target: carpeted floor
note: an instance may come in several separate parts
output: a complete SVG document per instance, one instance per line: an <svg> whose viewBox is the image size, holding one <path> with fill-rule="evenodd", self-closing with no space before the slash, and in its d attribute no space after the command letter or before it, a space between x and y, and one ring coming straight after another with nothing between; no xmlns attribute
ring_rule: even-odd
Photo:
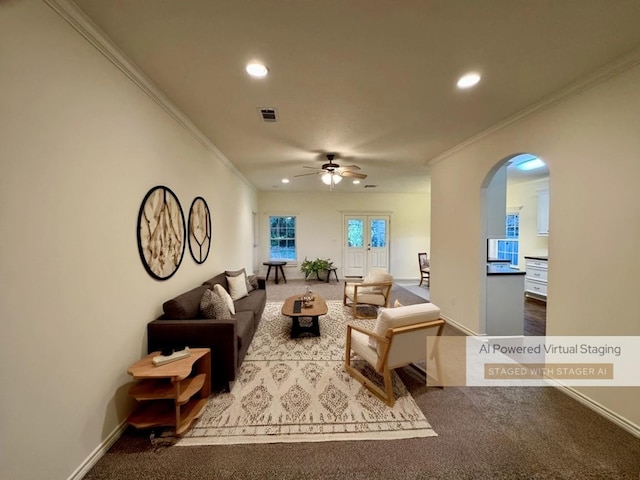
<svg viewBox="0 0 640 480"><path fill-rule="evenodd" d="M437 389L425 387L423 379L407 368L397 372L439 436L436 437L381 441L349 441L313 443L229 445L180 448L150 441L149 432L129 429L86 475L86 479L135 479L139 480L214 479L383 479L619 479L639 480L640 472L640 440L555 388L485 388L473 387ZM268 301L276 301L296 293L286 293L286 289L304 287L304 283L291 281L287 284L268 285ZM312 288L327 299L341 300L341 285L333 282L328 286L311 283ZM401 296L411 292L396 286L394 293ZM457 330L450 328L448 332L455 335Z"/></svg>

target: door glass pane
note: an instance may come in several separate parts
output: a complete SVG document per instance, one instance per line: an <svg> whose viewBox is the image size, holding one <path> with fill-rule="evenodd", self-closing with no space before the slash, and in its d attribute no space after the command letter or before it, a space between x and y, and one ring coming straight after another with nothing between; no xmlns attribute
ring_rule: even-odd
<svg viewBox="0 0 640 480"><path fill-rule="evenodd" d="M347 230L348 247L353 248L362 248L364 245L364 221L360 219L348 219Z"/></svg>
<svg viewBox="0 0 640 480"><path fill-rule="evenodd" d="M371 247L386 247L386 220L382 219L375 219L371 221Z"/></svg>

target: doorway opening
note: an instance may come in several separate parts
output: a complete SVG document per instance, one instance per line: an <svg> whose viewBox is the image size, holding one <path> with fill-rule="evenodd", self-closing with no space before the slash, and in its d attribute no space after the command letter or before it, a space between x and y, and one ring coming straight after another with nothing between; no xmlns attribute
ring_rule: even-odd
<svg viewBox="0 0 640 480"><path fill-rule="evenodd" d="M513 302L514 308L510 315L522 315L522 334L529 336L546 336L546 319L548 267L549 207L549 169L545 161L533 153L518 153L500 160L488 174L482 186L483 214L481 244L485 250L488 266L491 259L507 263L510 268L520 270L521 293L518 298L500 299L490 298L494 290L487 288L487 276L483 276L482 288L485 293L484 317L486 333L491 334L490 329L493 319L488 315L495 315L496 310L491 308L498 301Z"/></svg>

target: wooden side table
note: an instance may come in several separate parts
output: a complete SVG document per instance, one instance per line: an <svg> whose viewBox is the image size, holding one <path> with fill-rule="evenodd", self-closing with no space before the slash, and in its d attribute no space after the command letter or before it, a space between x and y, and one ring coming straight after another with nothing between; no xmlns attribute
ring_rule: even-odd
<svg viewBox="0 0 640 480"><path fill-rule="evenodd" d="M275 267L275 283L278 284L279 282L279 271L285 283L286 283L286 279L285 274L283 268L287 263L286 261L269 261L267 262L263 262L263 265L268 266L265 282L268 281L269 276L272 267Z"/></svg>
<svg viewBox="0 0 640 480"><path fill-rule="evenodd" d="M211 371L210 348L191 348L189 357L159 366L154 365L152 359L161 352L154 352L131 365L127 371L138 382L129 389L129 394L141 403L128 419L128 423L137 428L148 428L164 426L175 427L176 435L183 434L204 409L211 391L210 382Z"/></svg>

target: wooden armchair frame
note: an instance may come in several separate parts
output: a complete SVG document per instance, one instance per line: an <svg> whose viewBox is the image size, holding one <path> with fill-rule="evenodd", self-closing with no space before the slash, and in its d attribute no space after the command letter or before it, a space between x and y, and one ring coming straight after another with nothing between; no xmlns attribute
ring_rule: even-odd
<svg viewBox="0 0 640 480"><path fill-rule="evenodd" d="M378 307L389 307L391 289L393 285L393 281L386 281L384 282L373 282L369 283L361 282L345 282L343 293L343 305L347 306L351 305L352 309L353 318L370 318L368 317L358 315L357 310L357 305L372 305ZM362 299L362 295L379 295L383 296L385 300L383 305L366 302L358 299L358 290L364 288L369 288L372 287L380 287L380 293L362 292L360 295ZM354 286L353 299L350 299L347 295L347 290L348 286ZM348 298L352 303L347 302Z"/></svg>
<svg viewBox="0 0 640 480"><path fill-rule="evenodd" d="M388 405L393 408L395 401L391 376L391 370L410 364L401 365L397 365L390 369L388 365L388 356L393 344L394 337L399 335L410 334L417 331L437 327L436 337L440 337L444 328L445 322L442 318L438 319L410 325L392 328L388 329L384 337L375 333L371 330L352 324L347 324L347 332L345 356L345 368L347 372ZM382 375L384 382L384 390L357 370L351 364L351 334L353 330L360 332L376 339L379 345L383 347L382 353L377 355L377 363L374 367L376 372ZM436 358L436 369L439 381L442 377L440 363ZM430 359L433 359L437 354L437 342L431 354Z"/></svg>
<svg viewBox="0 0 640 480"><path fill-rule="evenodd" d="M419 252L418 255L419 264L421 277L419 285L420 287L425 279L427 283L427 287L430 287L430 263L428 259L428 254L425 252Z"/></svg>

